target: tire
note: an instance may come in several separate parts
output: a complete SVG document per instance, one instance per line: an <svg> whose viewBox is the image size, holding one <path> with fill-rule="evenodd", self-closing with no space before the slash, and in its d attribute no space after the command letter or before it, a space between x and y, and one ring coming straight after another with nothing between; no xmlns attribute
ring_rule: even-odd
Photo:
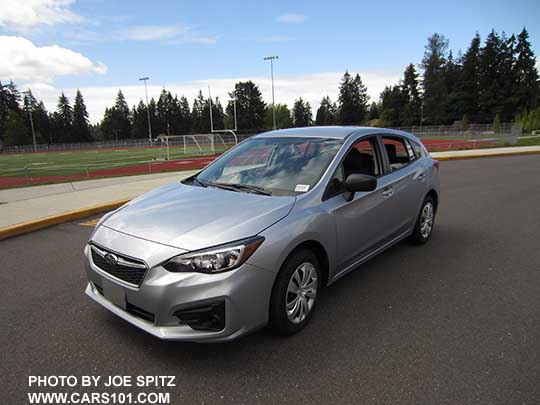
<svg viewBox="0 0 540 405"><path fill-rule="evenodd" d="M282 335L290 335L296 333L305 327L312 315L320 293L322 276L319 262L316 255L309 249L301 249L292 253L287 259L280 270L274 284L270 301L269 316L269 326L275 332ZM287 302L289 306L290 313L287 312ZM303 274L307 278L302 280Z"/></svg>
<svg viewBox="0 0 540 405"><path fill-rule="evenodd" d="M428 195L425 198L423 202L417 219L415 225L413 233L411 238L414 243L419 245L424 244L429 240L433 231L435 220L435 216L436 212L435 203L432 197Z"/></svg>

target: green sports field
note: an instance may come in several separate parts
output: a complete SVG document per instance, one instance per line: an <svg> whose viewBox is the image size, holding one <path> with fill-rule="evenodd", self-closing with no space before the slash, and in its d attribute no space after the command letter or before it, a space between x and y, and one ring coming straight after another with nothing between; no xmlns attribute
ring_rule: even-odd
<svg viewBox="0 0 540 405"><path fill-rule="evenodd" d="M167 154L165 149L155 148L135 148L65 151L55 152L12 154L0 155L0 176L17 176L29 174L33 176L62 176L89 172L105 169L160 162L165 160ZM182 147L169 149L169 158L177 160L203 156L211 152L191 147L187 148L185 154Z"/></svg>

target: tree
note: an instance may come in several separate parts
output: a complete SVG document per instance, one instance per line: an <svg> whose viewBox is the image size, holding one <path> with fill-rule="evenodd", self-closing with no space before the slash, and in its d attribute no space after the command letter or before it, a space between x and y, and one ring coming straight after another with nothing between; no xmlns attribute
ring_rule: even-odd
<svg viewBox="0 0 540 405"><path fill-rule="evenodd" d="M517 38L517 43L515 50L517 55L514 67L514 76L516 81L514 89L514 93L516 97L516 108L518 112L530 111L539 105L540 90L539 77L538 72L535 66L536 60L534 53L531 48L529 40L529 34L524 27Z"/></svg>
<svg viewBox="0 0 540 405"><path fill-rule="evenodd" d="M9 110L5 127L5 133L3 141L5 145L25 145L32 144L32 137L26 125L24 120L21 116L21 114L13 110Z"/></svg>
<svg viewBox="0 0 540 405"><path fill-rule="evenodd" d="M379 118L380 117L379 108L376 102L372 102L368 111L368 118L367 116L368 121L374 120Z"/></svg>
<svg viewBox="0 0 540 405"><path fill-rule="evenodd" d="M131 115L131 119L132 137L139 139L148 138L148 124L147 109L145 105L141 99L137 105L133 107Z"/></svg>
<svg viewBox="0 0 540 405"><path fill-rule="evenodd" d="M339 121L341 124L348 125L360 124L366 119L367 111L367 105L369 97L367 95L367 90L358 74L353 79L347 70L342 79L339 91L339 96L338 100L339 106Z"/></svg>
<svg viewBox="0 0 540 405"><path fill-rule="evenodd" d="M16 113L20 115L22 111L20 107L21 96L14 83L12 82L4 86L0 81L0 141L7 142L5 139L7 137L6 133L8 124L9 117L12 113ZM12 123L15 119L12 116ZM10 142L14 140L11 138Z"/></svg>
<svg viewBox="0 0 540 405"><path fill-rule="evenodd" d="M236 110L238 129L242 130L255 131L262 129L264 124L265 112L266 105L262 98L262 95L259 88L251 81L247 81L245 82L237 82L235 85L234 91L228 94L232 98L236 98ZM227 116L234 116L234 106L233 101L229 101L226 110Z"/></svg>
<svg viewBox="0 0 540 405"><path fill-rule="evenodd" d="M480 71L479 94L479 112L483 122L488 122L493 121L495 115L501 112L504 101L503 88L509 84L502 82L502 62L503 42L497 32L496 33L493 29L486 39L485 45L480 49Z"/></svg>
<svg viewBox="0 0 540 405"><path fill-rule="evenodd" d="M286 104L276 104L275 106L276 128L279 129L288 128L292 127L292 119L290 110ZM273 110L272 106L268 106L265 111L264 128L273 128Z"/></svg>
<svg viewBox="0 0 540 405"><path fill-rule="evenodd" d="M106 108L104 116L101 125L101 130L105 139L111 139L115 140L124 139L129 139L131 136L131 130L130 111L123 94L121 90L118 91L115 104L112 108Z"/></svg>
<svg viewBox="0 0 540 405"><path fill-rule="evenodd" d="M32 113L32 117L34 124L34 128L36 136L37 143L52 143L52 129L49 115L42 101L38 101L34 106Z"/></svg>
<svg viewBox="0 0 540 405"><path fill-rule="evenodd" d="M441 34L436 33L428 38L428 43L425 48L425 52L422 62L422 66L424 70L423 83L423 114L425 123L432 124L443 124L447 120L446 113L448 101L448 94L445 81L445 76L446 54L448 47L448 40Z"/></svg>
<svg viewBox="0 0 540 405"><path fill-rule="evenodd" d="M192 130L195 133L203 133L206 131L206 127L210 127L209 123L203 115L205 101L201 91L199 91L198 95L195 99L193 103L192 114L191 113L193 123Z"/></svg>
<svg viewBox="0 0 540 405"><path fill-rule="evenodd" d="M155 136L174 133L174 128L171 133L171 126L173 119L174 100L170 92L163 89L157 102L156 109L156 126L152 128L155 133Z"/></svg>
<svg viewBox="0 0 540 405"><path fill-rule="evenodd" d="M79 89L77 91L73 111L73 132L72 139L78 142L88 142L92 140L90 133L88 118L88 113L84 101L82 94Z"/></svg>
<svg viewBox="0 0 540 405"><path fill-rule="evenodd" d="M380 114L380 118L384 126L391 127L398 127L403 125L405 110L407 103L407 95L403 90L402 85L396 85L394 86L386 86L380 97L381 101Z"/></svg>
<svg viewBox="0 0 540 405"><path fill-rule="evenodd" d="M418 81L418 74L413 64L411 62L405 69L403 81L401 87L401 91L405 104L403 112L402 121L401 125L411 126L420 124L421 106L421 100Z"/></svg>
<svg viewBox="0 0 540 405"><path fill-rule="evenodd" d="M335 125L337 122L337 109L335 104L331 102L329 96L325 96L322 100L316 114L316 125L322 126Z"/></svg>
<svg viewBox="0 0 540 405"><path fill-rule="evenodd" d="M53 138L54 142L59 143L74 142L71 136L73 125L73 111L68 99L63 92L62 92L59 98L56 111L53 115L53 131L54 133Z"/></svg>
<svg viewBox="0 0 540 405"><path fill-rule="evenodd" d="M292 114L293 124L294 127L304 127L312 125L312 114L311 107L309 102L304 102L301 97L295 101Z"/></svg>
<svg viewBox="0 0 540 405"><path fill-rule="evenodd" d="M192 120L190 108L188 100L185 96L181 96L178 103L179 109L177 120L177 134L187 134L191 133Z"/></svg>
<svg viewBox="0 0 540 405"><path fill-rule="evenodd" d="M458 109L462 115L474 122L479 121L478 112L478 102L480 75L480 52L481 40L480 36L477 32L471 41L469 48L463 56L461 66L462 64L459 80L456 85L456 91L455 96L458 101Z"/></svg>

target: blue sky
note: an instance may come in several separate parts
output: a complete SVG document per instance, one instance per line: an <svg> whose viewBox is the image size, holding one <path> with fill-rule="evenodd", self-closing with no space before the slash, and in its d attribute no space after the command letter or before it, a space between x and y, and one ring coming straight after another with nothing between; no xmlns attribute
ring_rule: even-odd
<svg viewBox="0 0 540 405"><path fill-rule="evenodd" d="M137 77L150 76L150 95L157 95L163 86L191 97L198 87L204 89L210 82L214 94L224 98L236 79L254 78L260 85L265 97L269 96L268 63L261 59L268 54L280 55L275 67L278 101L291 103L295 97L302 96L314 104L327 93L335 97L340 74L346 69L363 75L373 100L385 85L397 82L406 64L421 61L427 37L434 32L446 34L453 50L465 49L477 30L483 37L493 28L500 32L517 33L526 25L535 53L540 52L540 0L493 1L369 1L159 1L53 0L0 0L0 25L0 33L9 52L0 65L0 80L12 79L34 89L52 108L62 88L69 96L78 86L83 90L93 121L98 119L118 88L124 88L131 105L142 95Z"/></svg>

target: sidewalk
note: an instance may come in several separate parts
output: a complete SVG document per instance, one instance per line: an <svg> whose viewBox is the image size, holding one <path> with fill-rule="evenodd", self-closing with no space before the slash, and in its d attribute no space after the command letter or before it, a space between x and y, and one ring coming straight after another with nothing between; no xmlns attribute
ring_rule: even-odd
<svg viewBox="0 0 540 405"><path fill-rule="evenodd" d="M76 212L88 208L96 207L105 204L122 203L139 195L165 184L178 181L197 172L195 171L183 171L147 175L85 181L61 184L4 190L0 191L0 232L5 228L24 223L71 212Z"/></svg>
<svg viewBox="0 0 540 405"><path fill-rule="evenodd" d="M0 239L63 222L70 221L100 212L107 211L119 206L131 199L150 190L174 181L178 181L195 173L197 171L182 171L105 179L82 181L69 183L4 190L0 190ZM434 159L447 160L531 154L540 154L540 146L530 146L526 147L517 147L438 152L431 153Z"/></svg>

